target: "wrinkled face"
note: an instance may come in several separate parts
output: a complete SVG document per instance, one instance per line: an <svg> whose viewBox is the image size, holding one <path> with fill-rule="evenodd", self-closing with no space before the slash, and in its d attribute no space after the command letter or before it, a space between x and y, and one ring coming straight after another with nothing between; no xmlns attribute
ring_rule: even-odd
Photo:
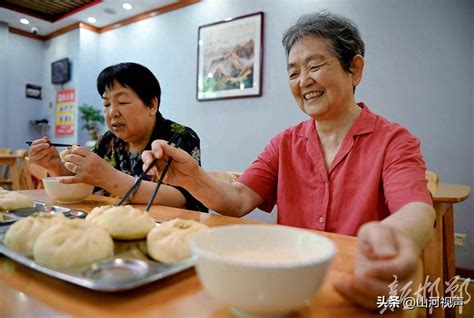
<svg viewBox="0 0 474 318"><path fill-rule="evenodd" d="M328 40L321 38L308 36L301 39L293 45L288 56L288 74L290 90L300 108L313 119L319 120L331 118L331 116L336 116L353 102L353 81L352 74L345 72L336 56L330 51Z"/></svg>
<svg viewBox="0 0 474 318"><path fill-rule="evenodd" d="M130 88L122 85L115 81L113 87L105 91L102 97L103 101L105 121L110 131L119 138L127 142L135 142L148 137L149 127L154 124L155 117L157 110L157 101L153 103L153 107L147 107L134 91Z"/></svg>

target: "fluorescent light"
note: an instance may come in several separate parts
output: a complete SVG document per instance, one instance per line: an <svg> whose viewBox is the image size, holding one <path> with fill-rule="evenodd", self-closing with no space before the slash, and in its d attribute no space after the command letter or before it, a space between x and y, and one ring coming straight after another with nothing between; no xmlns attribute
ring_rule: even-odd
<svg viewBox="0 0 474 318"><path fill-rule="evenodd" d="M21 20L20 18L20 23L25 24L26 25L30 23L30 21L24 18L22 18Z"/></svg>
<svg viewBox="0 0 474 318"><path fill-rule="evenodd" d="M88 22L93 24L96 23L96 18L92 17L88 17L87 20Z"/></svg>
<svg viewBox="0 0 474 318"><path fill-rule="evenodd" d="M129 3L123 3L122 7L127 10L131 10L133 6Z"/></svg>

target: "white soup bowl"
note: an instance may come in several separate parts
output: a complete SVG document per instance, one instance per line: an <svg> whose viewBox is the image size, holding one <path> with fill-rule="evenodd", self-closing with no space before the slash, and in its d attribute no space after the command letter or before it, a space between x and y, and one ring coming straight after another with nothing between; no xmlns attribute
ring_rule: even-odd
<svg viewBox="0 0 474 318"><path fill-rule="evenodd" d="M324 278L330 263L336 252L335 244L329 239L312 231L284 226L272 225L232 225L228 226L215 227L197 236L191 243L193 254L196 258L196 269L204 289L216 298L230 305L232 312L238 316L268 317L281 316L311 303Z"/></svg>
<svg viewBox="0 0 474 318"><path fill-rule="evenodd" d="M44 186L45 190L49 197L58 203L65 204L79 203L93 192L94 186L85 183L65 184L59 182L59 180L66 177L48 177L42 179Z"/></svg>

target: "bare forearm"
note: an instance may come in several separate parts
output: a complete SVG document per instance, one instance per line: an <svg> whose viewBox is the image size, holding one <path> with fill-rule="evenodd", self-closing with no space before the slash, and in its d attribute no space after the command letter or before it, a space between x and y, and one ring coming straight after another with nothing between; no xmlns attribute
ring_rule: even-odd
<svg viewBox="0 0 474 318"><path fill-rule="evenodd" d="M133 184L135 182L135 178L119 171L116 171L112 177L106 178L108 181L99 186L114 196L123 197ZM183 208L185 206L186 200L179 190L167 185L162 184L157 195L155 196L154 204ZM131 200L132 203L139 204L147 204L155 189L156 183L147 181L142 181L138 190Z"/></svg>
<svg viewBox="0 0 474 318"><path fill-rule="evenodd" d="M433 228L435 217L435 212L433 208L425 203L417 202L413 202L404 206L398 211L385 219L381 222L404 234L412 240L418 247L421 252L433 235Z"/></svg>
<svg viewBox="0 0 474 318"><path fill-rule="evenodd" d="M262 200L256 193L238 182L232 183L225 182L213 177L200 168L196 176L190 184L186 186L186 187L195 198L209 208L225 215L236 217L240 217L252 211Z"/></svg>

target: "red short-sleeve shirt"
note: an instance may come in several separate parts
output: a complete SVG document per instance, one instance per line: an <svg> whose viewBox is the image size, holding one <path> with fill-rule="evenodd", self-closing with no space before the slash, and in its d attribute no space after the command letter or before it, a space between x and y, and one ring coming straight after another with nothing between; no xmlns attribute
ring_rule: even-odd
<svg viewBox="0 0 474 318"><path fill-rule="evenodd" d="M381 220L410 202L422 202L432 205L431 197L426 185L425 173L426 167L421 154L419 140L401 126L372 113L365 104L359 103L362 111L343 141L329 169L326 168L314 120L308 120L286 130L274 137L259 156L238 180L253 190L263 198L265 202L258 208L270 212L276 203L278 207L278 223L286 225L351 235L356 235L361 225L370 221Z"/></svg>

